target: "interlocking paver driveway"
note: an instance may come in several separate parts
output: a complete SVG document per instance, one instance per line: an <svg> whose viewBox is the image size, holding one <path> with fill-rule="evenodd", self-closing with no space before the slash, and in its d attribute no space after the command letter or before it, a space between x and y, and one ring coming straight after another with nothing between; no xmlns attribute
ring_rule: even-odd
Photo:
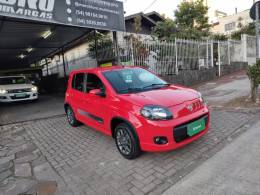
<svg viewBox="0 0 260 195"><path fill-rule="evenodd" d="M205 136L197 141L179 150L165 153L146 153L138 159L131 161L123 159L118 152L112 138L105 136L100 133L83 126L77 128L73 128L68 125L65 117L60 117L32 122L25 124L24 127L32 140L37 146L53 167L64 180L68 187L75 195L88 194L96 194L100 195L105 194L160 194L164 191L194 167L211 156L224 147L225 143L232 140L232 136L238 129L242 127L246 130L248 124L252 123L253 115L247 113L236 111L213 110L212 113L212 126L209 133Z"/></svg>

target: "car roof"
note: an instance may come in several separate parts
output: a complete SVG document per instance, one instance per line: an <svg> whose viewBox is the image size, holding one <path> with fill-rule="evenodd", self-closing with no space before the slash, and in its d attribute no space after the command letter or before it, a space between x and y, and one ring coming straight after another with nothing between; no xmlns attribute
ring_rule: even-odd
<svg viewBox="0 0 260 195"><path fill-rule="evenodd" d="M128 69L137 68L141 68L143 67L135 66L129 66L115 65L117 66L105 67L99 67L91 68L76 70L72 71L71 74L85 72L102 72L100 73L104 72L117 70Z"/></svg>

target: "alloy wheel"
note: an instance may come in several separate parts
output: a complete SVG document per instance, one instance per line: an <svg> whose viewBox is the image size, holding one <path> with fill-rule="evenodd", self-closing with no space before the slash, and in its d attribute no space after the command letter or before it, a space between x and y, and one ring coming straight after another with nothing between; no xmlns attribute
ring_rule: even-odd
<svg viewBox="0 0 260 195"><path fill-rule="evenodd" d="M117 131L116 138L117 144L120 151L125 155L129 155L131 153L132 149L132 142L130 136L127 132L127 131L121 128Z"/></svg>
<svg viewBox="0 0 260 195"><path fill-rule="evenodd" d="M68 108L67 111L67 117L70 124L73 124L74 122L74 116L73 112L71 108Z"/></svg>

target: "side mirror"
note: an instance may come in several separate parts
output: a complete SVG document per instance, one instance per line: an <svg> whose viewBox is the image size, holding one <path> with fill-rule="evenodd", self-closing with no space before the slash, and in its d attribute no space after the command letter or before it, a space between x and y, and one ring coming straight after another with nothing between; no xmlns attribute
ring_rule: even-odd
<svg viewBox="0 0 260 195"><path fill-rule="evenodd" d="M106 94L104 90L98 89L94 89L90 91L89 94L91 94L102 97L106 97Z"/></svg>

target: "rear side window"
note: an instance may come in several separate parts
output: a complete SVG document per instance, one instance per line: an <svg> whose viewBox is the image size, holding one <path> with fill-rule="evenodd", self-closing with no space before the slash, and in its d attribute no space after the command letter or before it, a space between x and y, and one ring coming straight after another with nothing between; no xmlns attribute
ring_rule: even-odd
<svg viewBox="0 0 260 195"><path fill-rule="evenodd" d="M84 75L86 74L82 73L77 73L79 74L75 74L73 78L72 84L72 88L78 91L83 92L84 90Z"/></svg>

